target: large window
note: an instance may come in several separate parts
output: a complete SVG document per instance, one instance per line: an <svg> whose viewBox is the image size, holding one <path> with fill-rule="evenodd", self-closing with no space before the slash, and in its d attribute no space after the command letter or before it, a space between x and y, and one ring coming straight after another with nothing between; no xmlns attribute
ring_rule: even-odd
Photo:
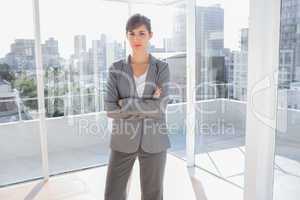
<svg viewBox="0 0 300 200"><path fill-rule="evenodd" d="M300 177L300 137L299 133L300 115L300 34L299 36L300 19L299 15L300 9L300 0L281 0L281 23L280 32L279 73L278 96L278 101L277 116L278 118L276 140L276 153L274 167L274 175L275 179L274 192L274 199L279 200L285 199L294 200L299 199Z"/></svg>
<svg viewBox="0 0 300 200"><path fill-rule="evenodd" d="M109 122L103 111L103 97L108 69L112 62L124 58L128 49L125 40L125 23L129 16L129 7L127 3L93 0L72 2L53 0L55 1L39 0L42 60L44 84L46 128L47 145L50 175L106 164L108 158ZM41 177L40 149L40 132L39 125L37 87L35 55L35 38L33 34L33 5L27 1L21 4L13 1L5 2L4 12L1 13L1 23L6 31L0 33L2 39L0 53L1 74L0 89L0 119L1 124L0 185ZM182 3L178 2L169 6L142 4L131 4L131 14L138 12L151 18L154 35L150 48L151 53L158 58L168 62L171 70L171 94L168 121L172 143L171 151L183 157L185 156L184 104L186 100L185 90L186 78L186 42L185 8ZM7 17L12 13L21 13L22 18L12 17L8 22ZM160 11L165 17L163 22L152 10ZM15 125L6 123L16 121ZM25 124L20 120L29 120ZM18 148L7 144L16 144Z"/></svg>
<svg viewBox="0 0 300 200"><path fill-rule="evenodd" d="M0 42L0 135L0 187L5 185L23 181L25 180L37 178L42 176L41 154L39 132L39 120L33 120L37 118L37 95L36 78L35 55L33 28L32 1L28 0L22 1L10 0L1 2L0 23L1 23Z"/></svg>
<svg viewBox="0 0 300 200"><path fill-rule="evenodd" d="M103 111L103 96L109 67L114 61L125 58L129 50L125 35L125 24L130 14L141 13L151 19L154 36L151 41L150 52L156 57L169 63L171 75L170 101L168 106L167 119L172 147L169 152L186 159L186 130L190 130L186 118L186 100L187 66L187 12L186 1L170 1L165 5L159 5L162 1L153 1L149 4L138 1L129 4L118 1L81 0L77 1L57 0L39 0L40 6L41 45L44 74L45 114L48 145L45 149L49 155L49 171L51 175L106 164L109 151L108 145L110 133L109 120ZM257 130L256 126L266 128L262 124L254 119L253 115L246 112L247 98L247 89L255 80L252 71L261 76L264 62L272 59L271 41L267 41L266 54L258 58L251 49L253 59L249 59L254 65L248 68L248 36L249 1L255 5L266 6L272 1L247 0L196 0L195 16L196 94L196 121L195 162L196 166L236 187L241 194L244 187L245 139L246 114L248 114L249 130ZM0 36L0 187L11 184L42 177L42 169L40 139L40 118L38 108L35 42L32 1L27 0L23 1L10 0L1 3L0 19L2 30ZM263 158L269 158L275 154L274 171L274 199L282 199L297 200L300 180L300 124L300 0L281 0L280 41L278 75L278 104L277 113L276 152L273 152L271 141L266 139L270 130L264 129L264 134L250 133L248 148L249 162L247 166L250 183L266 175L266 165L274 163L268 161L257 164L262 159L256 159L261 150ZM267 31L260 32L261 23L253 23L252 41L260 42ZM266 9L258 10L252 16L253 21L262 20L267 23L269 18L258 18ZM267 103L272 103L269 96L257 98L263 101L267 111ZM266 70L273 68L267 63ZM266 14L275 14L273 9ZM265 189L256 192L265 194ZM271 180L272 175L264 180ZM248 188L256 187L250 184ZM268 27L275 27L275 23ZM250 164L256 165L253 169Z"/></svg>
<svg viewBox="0 0 300 200"><path fill-rule="evenodd" d="M249 6L249 0L236 1L224 0L207 1L200 0L196 2L196 15L195 19L196 27L196 130L196 156L195 161L197 166L241 189L243 188L244 182L244 168L246 107L248 55L248 28Z"/></svg>
<svg viewBox="0 0 300 200"><path fill-rule="evenodd" d="M45 73L45 98L47 117L65 116L103 111L103 87L106 80L108 68L112 62L125 57L125 22L128 17L127 8L127 4L112 2L88 0L84 2L80 1L72 2L71 10L68 1L47 1L41 0L41 24L42 46L43 62ZM114 15L117 11L118 15ZM65 13L68 9L68 14Z"/></svg>
<svg viewBox="0 0 300 200"><path fill-rule="evenodd" d="M50 173L55 174L67 171L85 168L106 163L109 151L108 144L109 139L108 124L108 120L104 112L98 112L103 110L103 94L107 77L108 67L115 61L124 58L125 54L125 23L128 16L128 7L126 3L93 0L83 1L72 1L71 7L69 1L53 0L55 1L40 0L42 50L43 64L45 72L44 80L45 82L45 102L47 119L47 131Z"/></svg>

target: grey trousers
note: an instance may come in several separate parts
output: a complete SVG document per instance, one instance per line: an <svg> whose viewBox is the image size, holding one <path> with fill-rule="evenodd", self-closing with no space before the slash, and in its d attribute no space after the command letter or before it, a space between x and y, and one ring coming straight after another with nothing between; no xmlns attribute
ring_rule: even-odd
<svg viewBox="0 0 300 200"><path fill-rule="evenodd" d="M140 146L138 151L133 153L127 153L115 151L111 150L109 161L106 177L105 196L105 200L127 200L127 186L129 178L131 174L134 163L137 157L138 157L140 169L141 197L142 200L163 200L163 181L165 168L166 158L166 150L158 153L148 153L144 151Z"/></svg>

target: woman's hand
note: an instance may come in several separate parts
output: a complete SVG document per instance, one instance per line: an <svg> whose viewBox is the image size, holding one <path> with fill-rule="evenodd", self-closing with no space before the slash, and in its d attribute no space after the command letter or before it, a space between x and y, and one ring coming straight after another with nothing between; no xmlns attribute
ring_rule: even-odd
<svg viewBox="0 0 300 200"><path fill-rule="evenodd" d="M161 87L160 89L157 85L156 88L156 89L153 95L154 98L159 98L161 94Z"/></svg>

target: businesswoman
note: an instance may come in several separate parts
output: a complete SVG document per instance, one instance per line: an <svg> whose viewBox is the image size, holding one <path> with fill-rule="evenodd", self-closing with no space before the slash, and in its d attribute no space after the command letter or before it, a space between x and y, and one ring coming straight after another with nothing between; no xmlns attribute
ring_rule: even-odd
<svg viewBox="0 0 300 200"><path fill-rule="evenodd" d="M149 42L153 35L151 27L150 19L140 14L135 14L128 19L126 26L126 36L131 48L131 53L127 58L115 62L110 66L104 102L108 117L113 118L110 146L111 150L106 177L105 196L105 200L125 200L127 197L127 185L136 158L138 158L140 168L141 196L142 200L163 200L163 182L166 159L166 151L170 146L170 142L167 134L166 117L165 113L168 101L169 85L170 74L168 64L154 57L148 50Z"/></svg>

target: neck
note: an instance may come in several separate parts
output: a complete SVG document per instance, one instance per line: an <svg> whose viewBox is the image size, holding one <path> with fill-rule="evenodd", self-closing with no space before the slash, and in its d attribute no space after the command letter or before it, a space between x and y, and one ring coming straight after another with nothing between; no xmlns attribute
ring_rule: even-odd
<svg viewBox="0 0 300 200"><path fill-rule="evenodd" d="M149 58L150 56L148 52L144 51L142 52L132 52L131 61L131 63L142 64L147 63L149 62Z"/></svg>

